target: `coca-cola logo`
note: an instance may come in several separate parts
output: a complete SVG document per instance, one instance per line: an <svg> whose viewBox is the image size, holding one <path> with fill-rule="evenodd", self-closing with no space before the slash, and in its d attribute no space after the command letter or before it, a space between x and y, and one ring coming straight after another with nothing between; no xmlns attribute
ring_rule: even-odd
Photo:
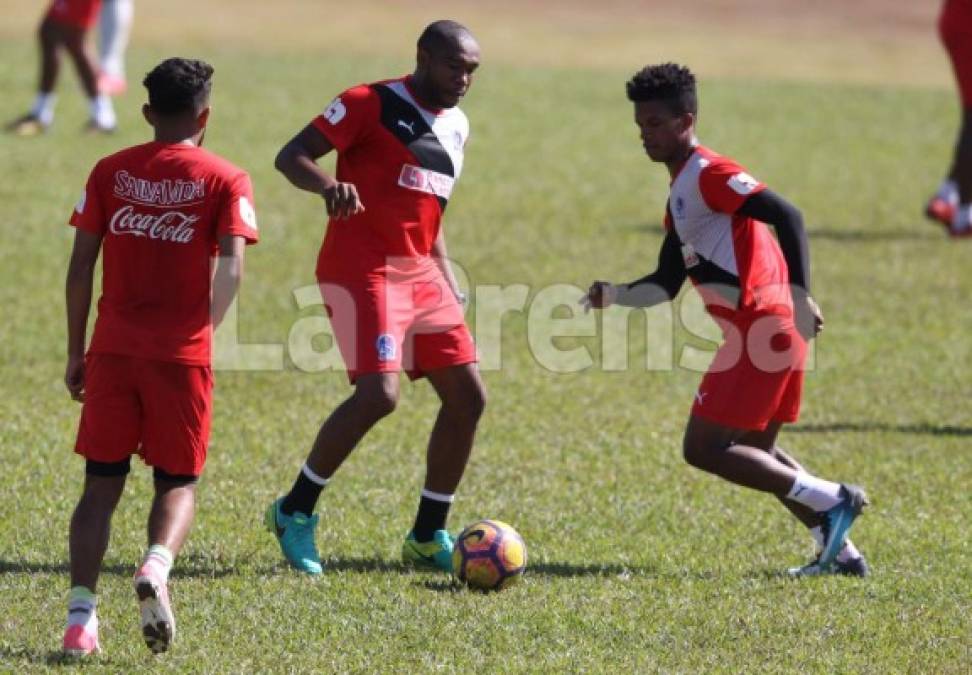
<svg viewBox="0 0 972 675"><path fill-rule="evenodd" d="M129 235L151 239L185 244L191 242L195 233L192 225L199 220L199 216L185 214L179 211L168 211L157 215L136 212L133 206L129 205L118 209L111 218L109 228L110 232L117 235Z"/></svg>

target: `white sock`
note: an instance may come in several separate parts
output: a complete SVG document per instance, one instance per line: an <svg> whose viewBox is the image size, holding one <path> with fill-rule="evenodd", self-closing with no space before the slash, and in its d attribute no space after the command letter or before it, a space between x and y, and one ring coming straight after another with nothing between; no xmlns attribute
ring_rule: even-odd
<svg viewBox="0 0 972 675"><path fill-rule="evenodd" d="M861 553L851 541L850 539L846 539L843 547L836 557L837 562L845 563L851 560L855 560L862 557Z"/></svg>
<svg viewBox="0 0 972 675"><path fill-rule="evenodd" d="M108 129L116 127L117 119L110 97L104 94L99 94L90 101L89 108L91 117L99 127Z"/></svg>
<svg viewBox="0 0 972 675"><path fill-rule="evenodd" d="M819 478L803 472L797 472L794 483L786 497L791 500L807 506L815 511L819 512L828 510L841 501L840 492L841 488L839 484Z"/></svg>
<svg viewBox="0 0 972 675"><path fill-rule="evenodd" d="M97 602L95 594L86 587L82 586L76 586L71 588L68 604L68 626L79 625L85 626L92 621L97 622L96 613L96 606Z"/></svg>
<svg viewBox="0 0 972 675"><path fill-rule="evenodd" d="M936 194L936 196L953 206L959 205L959 195L957 183L953 180L949 179L945 179L941 184Z"/></svg>
<svg viewBox="0 0 972 675"><path fill-rule="evenodd" d="M54 108L56 101L56 95L52 92L48 93L38 93L30 113L39 120L44 126L48 126L53 122L54 116Z"/></svg>
<svg viewBox="0 0 972 675"><path fill-rule="evenodd" d="M972 203L968 204L962 204L957 208L953 217L952 228L953 231L961 231L969 229L972 225Z"/></svg>
<svg viewBox="0 0 972 675"><path fill-rule="evenodd" d="M143 560L142 565L152 567L161 578L162 580L167 582L169 574L173 564L173 555L166 546L155 544L150 546Z"/></svg>
<svg viewBox="0 0 972 675"><path fill-rule="evenodd" d="M835 558L841 563L860 558L861 553L849 538L846 539L843 547ZM816 551L819 553L823 548L824 542L824 538L821 526L816 526L808 530L814 540Z"/></svg>
<svg viewBox="0 0 972 675"><path fill-rule="evenodd" d="M313 483L322 487L326 486L328 482L327 479L317 474L305 463L302 468L302 472L305 477Z"/></svg>
<svg viewBox="0 0 972 675"><path fill-rule="evenodd" d="M103 3L99 19L99 58L101 70L110 75L124 79L125 75L124 60L125 50L128 44L133 20L134 5L132 0L110 0Z"/></svg>

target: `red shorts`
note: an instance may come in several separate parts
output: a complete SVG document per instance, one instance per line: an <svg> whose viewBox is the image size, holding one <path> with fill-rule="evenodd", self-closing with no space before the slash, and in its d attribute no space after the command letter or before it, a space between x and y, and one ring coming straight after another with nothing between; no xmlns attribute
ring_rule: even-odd
<svg viewBox="0 0 972 675"><path fill-rule="evenodd" d="M964 108L972 108L972 0L945 0L938 24L940 37L948 52L954 69L962 102Z"/></svg>
<svg viewBox="0 0 972 675"><path fill-rule="evenodd" d="M138 453L148 465L175 476L199 476L205 463L210 430L213 380L211 367L191 365L110 354L94 353L86 357L84 399L75 451L90 460L106 463L116 463Z"/></svg>
<svg viewBox="0 0 972 675"><path fill-rule="evenodd" d="M318 280L335 338L352 384L362 374L406 371L410 378L415 379L430 371L477 361L475 345L464 320L462 307L441 275L426 276L421 281L370 276L364 281L338 281Z"/></svg>
<svg viewBox="0 0 972 675"><path fill-rule="evenodd" d="M800 407L807 343L796 330L790 318L773 315L765 315L741 321L731 322L719 320L725 339L698 388L691 414L725 426L738 429L762 431L772 422L788 423L797 421Z"/></svg>
<svg viewBox="0 0 972 675"><path fill-rule="evenodd" d="M47 14L47 18L58 23L70 25L87 30L94 26L103 0L54 0Z"/></svg>

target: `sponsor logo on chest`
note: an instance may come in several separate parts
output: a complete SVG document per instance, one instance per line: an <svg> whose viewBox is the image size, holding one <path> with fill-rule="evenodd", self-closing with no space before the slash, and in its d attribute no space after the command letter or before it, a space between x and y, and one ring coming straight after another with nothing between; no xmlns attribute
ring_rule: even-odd
<svg viewBox="0 0 972 675"><path fill-rule="evenodd" d="M452 177L429 169L408 164L404 164L402 168L398 182L399 186L412 190L423 192L446 199L450 197L456 180Z"/></svg>
<svg viewBox="0 0 972 675"><path fill-rule="evenodd" d="M149 214L136 212L133 206L127 205L115 211L109 222L109 231L115 235L130 235L136 237L182 244L187 244L191 242L195 234L194 224L201 218L197 215L187 214L177 210L172 210L157 214Z"/></svg>

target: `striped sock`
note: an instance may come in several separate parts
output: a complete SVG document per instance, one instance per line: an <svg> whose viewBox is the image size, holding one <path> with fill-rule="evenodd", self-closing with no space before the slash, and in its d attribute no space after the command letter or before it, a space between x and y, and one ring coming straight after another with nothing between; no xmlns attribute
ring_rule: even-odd
<svg viewBox="0 0 972 675"><path fill-rule="evenodd" d="M417 542L427 542L432 540L436 530L444 529L449 510L454 500L454 494L445 494L423 489L421 493L420 503L413 528L413 532Z"/></svg>
<svg viewBox="0 0 972 675"><path fill-rule="evenodd" d="M173 564L173 554L164 546L160 544L153 544L149 548L142 562L142 567L150 566L159 576L166 583Z"/></svg>
<svg viewBox="0 0 972 675"><path fill-rule="evenodd" d="M96 622L96 608L97 600L95 595L89 588L82 586L76 586L71 588L68 602L68 613L67 622L68 626L79 625L85 626L94 619Z"/></svg>

